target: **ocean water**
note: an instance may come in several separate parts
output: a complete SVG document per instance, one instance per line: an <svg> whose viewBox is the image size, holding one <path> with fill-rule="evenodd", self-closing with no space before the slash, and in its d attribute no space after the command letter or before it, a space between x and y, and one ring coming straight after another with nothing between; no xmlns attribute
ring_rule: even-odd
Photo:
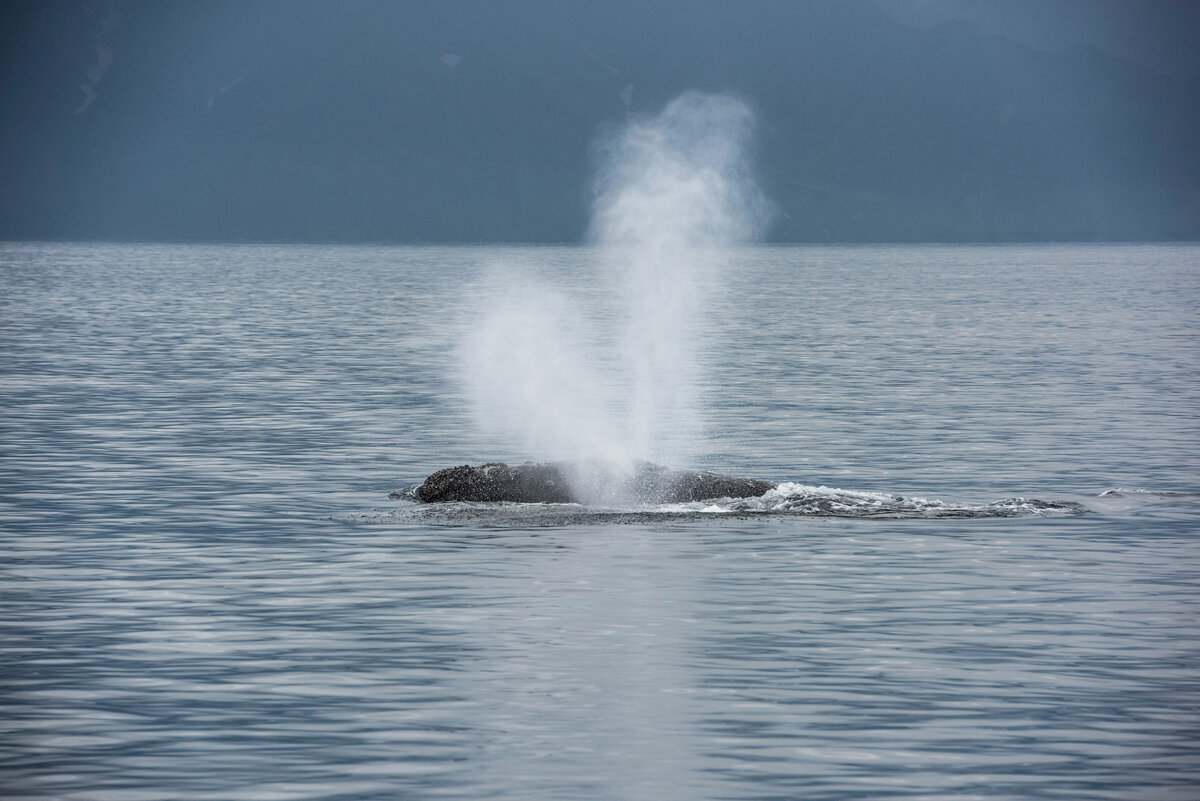
<svg viewBox="0 0 1200 801"><path fill-rule="evenodd" d="M599 331L617 319L599 260L583 248L72 245L0 243L0 793L4 798L115 799L1196 799L1200 793L1200 247L1194 245L759 247L733 254L699 328L704 431L693 466L788 483L772 501L623 509L418 504L386 497L443 466L540 457L476 427L457 364L482 277L499 265L513 265L573 294Z"/></svg>

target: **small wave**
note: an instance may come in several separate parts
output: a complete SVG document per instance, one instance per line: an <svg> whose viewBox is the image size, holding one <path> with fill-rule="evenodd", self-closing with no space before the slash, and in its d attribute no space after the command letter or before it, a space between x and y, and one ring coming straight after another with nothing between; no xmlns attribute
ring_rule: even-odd
<svg viewBox="0 0 1200 801"><path fill-rule="evenodd" d="M670 510L682 511L690 507L699 512L787 513L791 514L834 517L880 518L985 518L1080 514L1089 511L1081 504L1064 501L1046 501L1016 497L981 505L957 504L915 496L902 496L876 492L859 491L786 482L758 497L742 499L725 499L716 503L671 505Z"/></svg>
<svg viewBox="0 0 1200 801"><path fill-rule="evenodd" d="M1148 499L1159 498L1191 498L1200 497L1200 491L1162 491L1131 488L1112 488L1101 493L1096 497L1107 498L1144 498Z"/></svg>
<svg viewBox="0 0 1200 801"><path fill-rule="evenodd" d="M1090 505L1098 511L1105 513L1132 514L1153 514L1164 513L1172 515L1181 514L1192 516L1196 515L1196 503L1200 498L1200 491L1174 491L1116 487L1101 492Z"/></svg>

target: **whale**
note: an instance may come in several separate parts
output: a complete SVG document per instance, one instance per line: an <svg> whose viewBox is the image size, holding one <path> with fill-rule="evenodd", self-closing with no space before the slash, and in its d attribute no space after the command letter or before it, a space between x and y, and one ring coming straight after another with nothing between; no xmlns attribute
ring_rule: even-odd
<svg viewBox="0 0 1200 801"><path fill-rule="evenodd" d="M777 486L769 481L727 476L703 470L678 470L647 462L636 462L628 467L600 461L583 460L556 462L527 462L522 464L488 463L477 466L467 464L440 470L430 475L419 486L394 491L388 496L394 499L413 499L425 503L470 502L493 503L590 504L615 503L660 504L683 503L723 498L746 498L760 496Z"/></svg>

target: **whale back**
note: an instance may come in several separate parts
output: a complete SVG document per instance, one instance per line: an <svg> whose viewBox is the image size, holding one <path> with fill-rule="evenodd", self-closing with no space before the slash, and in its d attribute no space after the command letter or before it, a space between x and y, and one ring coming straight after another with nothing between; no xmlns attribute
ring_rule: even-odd
<svg viewBox="0 0 1200 801"><path fill-rule="evenodd" d="M637 462L630 471L608 463L584 461L576 462L527 463L513 466L502 463L490 463L478 466L463 465L438 471L430 475L415 491L416 499L428 503L450 502L587 503L628 503L653 504L691 502L727 497L738 498L759 496L776 486L770 482L725 476L707 471L672 470L649 462Z"/></svg>

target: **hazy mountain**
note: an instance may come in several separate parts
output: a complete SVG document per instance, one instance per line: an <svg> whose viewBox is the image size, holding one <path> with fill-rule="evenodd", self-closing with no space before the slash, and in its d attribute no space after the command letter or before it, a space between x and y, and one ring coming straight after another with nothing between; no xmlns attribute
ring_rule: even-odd
<svg viewBox="0 0 1200 801"><path fill-rule="evenodd" d="M1046 53L956 21L929 28L906 27L871 2L446 0L395 2L141 2L24 2L5 7L0 70L0 237L201 240L578 241L586 229L591 199L591 148L598 132L660 105L685 89L735 92L759 110L759 179L777 208L773 240L1200 239L1200 79L1167 76L1086 45Z"/></svg>

